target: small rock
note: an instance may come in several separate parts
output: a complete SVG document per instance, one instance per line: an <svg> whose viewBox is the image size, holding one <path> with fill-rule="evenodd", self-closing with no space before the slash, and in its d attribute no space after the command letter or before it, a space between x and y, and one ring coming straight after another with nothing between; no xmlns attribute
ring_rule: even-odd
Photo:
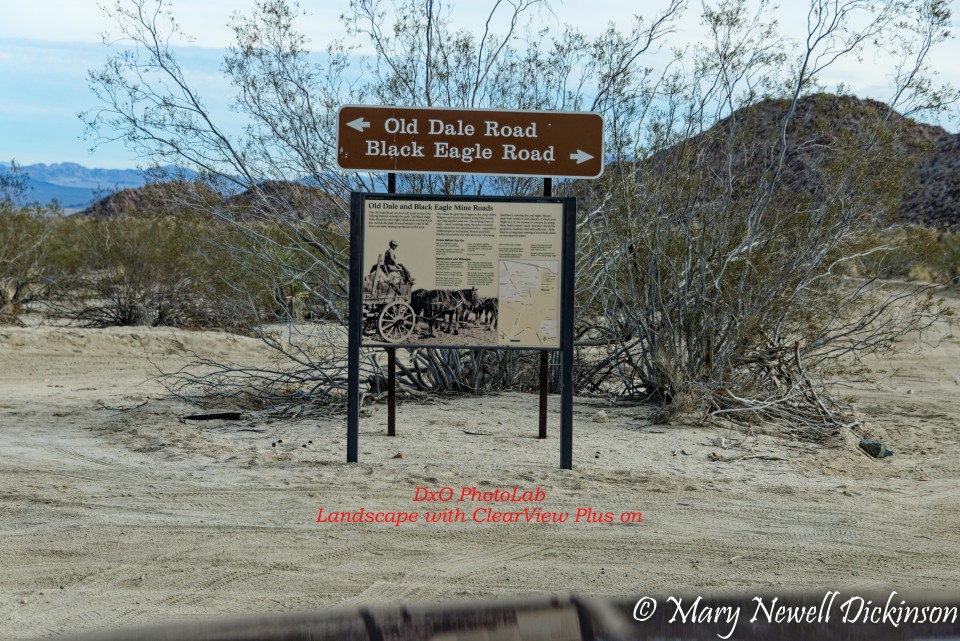
<svg viewBox="0 0 960 641"><path fill-rule="evenodd" d="M272 442L271 447L275 448L276 446L276 442Z"/></svg>
<svg viewBox="0 0 960 641"><path fill-rule="evenodd" d="M594 416L592 420L596 423L608 423L608 416L604 410L599 410Z"/></svg>
<svg viewBox="0 0 960 641"><path fill-rule="evenodd" d="M390 458L397 459L402 459L403 457L402 453L399 452Z"/></svg>
<svg viewBox="0 0 960 641"><path fill-rule="evenodd" d="M883 442L875 439L862 439L859 443L860 448L869 455L877 459L892 456L893 452L887 448Z"/></svg>

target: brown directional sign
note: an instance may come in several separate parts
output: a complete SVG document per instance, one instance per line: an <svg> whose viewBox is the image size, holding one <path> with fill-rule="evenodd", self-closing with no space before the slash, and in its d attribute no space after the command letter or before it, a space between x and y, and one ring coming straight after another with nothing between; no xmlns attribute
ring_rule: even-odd
<svg viewBox="0 0 960 641"><path fill-rule="evenodd" d="M473 174L520 176L595 178L603 172L603 119L599 114L578 112L520 111L370 106L343 106L338 113L338 166L348 170L412 173Z"/></svg>

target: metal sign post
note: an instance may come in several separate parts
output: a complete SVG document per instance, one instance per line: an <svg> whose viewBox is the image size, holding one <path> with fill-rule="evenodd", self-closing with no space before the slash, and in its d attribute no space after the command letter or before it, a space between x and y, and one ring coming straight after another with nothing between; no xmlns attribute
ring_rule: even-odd
<svg viewBox="0 0 960 641"><path fill-rule="evenodd" d="M349 266L348 359L348 420L347 443L347 462L358 462L360 397L359 384L361 326L363 309L362 255L359 249L362 245L362 194L354 192L351 196L350 257Z"/></svg>
<svg viewBox="0 0 960 641"><path fill-rule="evenodd" d="M573 382L575 263L576 208L575 199L569 199L572 203L565 212L564 221L564 254L561 301L563 311L561 319L561 341L563 345L561 356L561 406L560 445L561 457L560 468L572 470L573 431Z"/></svg>
<svg viewBox="0 0 960 641"><path fill-rule="evenodd" d="M539 382L539 414L538 439L547 439L547 421L548 399L549 377L549 351L541 350L539 356L540 363ZM543 193L544 197L552 197L552 180L549 178L544 178Z"/></svg>

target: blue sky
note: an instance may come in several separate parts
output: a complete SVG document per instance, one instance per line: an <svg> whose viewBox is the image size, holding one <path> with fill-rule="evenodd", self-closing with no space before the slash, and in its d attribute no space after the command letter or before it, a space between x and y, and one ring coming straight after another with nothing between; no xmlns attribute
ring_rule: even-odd
<svg viewBox="0 0 960 641"><path fill-rule="evenodd" d="M90 153L90 142L82 140L83 126L76 114L97 105L87 86L87 71L102 66L109 52L100 35L112 27L95 0L0 0L0 149L0 161L17 160L20 164L75 162L91 167L126 168L144 164L118 143L107 144ZM229 20L232 12L248 10L253 0L174 0L172 7L183 29L196 38L192 46L177 50L182 63L218 117L229 125L239 121L226 109L230 89L219 70L223 49L230 41ZM546 25L555 28L571 23L588 34L599 34L610 20L621 20L625 0L552 0L553 14L542 17ZM302 0L301 5L310 15L299 24L317 49L343 32L337 17L347 9L348 0ZM869 61L859 65L852 61L837 66L826 79L829 85L844 81L857 95L886 98L886 77ZM954 39L942 47L931 62L939 78L960 87L960 44ZM680 45L697 39L699 32L699 3L692 2L669 44ZM455 17L465 25L479 25L491 2L472 0L456 3ZM804 11L794 2L786 2L777 14L786 33L803 26ZM629 3L637 12L652 13L666 0L648 0ZM955 28L960 25L960 0L951 1ZM939 122L953 132L958 130L956 109L951 120Z"/></svg>

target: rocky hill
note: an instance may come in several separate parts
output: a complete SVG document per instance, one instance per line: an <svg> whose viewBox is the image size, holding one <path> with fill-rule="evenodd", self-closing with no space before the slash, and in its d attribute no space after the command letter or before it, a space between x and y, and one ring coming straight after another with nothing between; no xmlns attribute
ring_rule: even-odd
<svg viewBox="0 0 960 641"><path fill-rule="evenodd" d="M933 228L960 231L960 134L944 134L936 143L934 152L925 160L919 164L915 186L905 194L899 214L904 220Z"/></svg>
<svg viewBox="0 0 960 641"><path fill-rule="evenodd" d="M330 198L320 189L292 181L265 181L248 190L225 197L204 184L195 182L154 183L138 188L124 189L99 200L83 210L80 214L101 217L152 215L165 215L187 210L205 209L209 211L216 208L219 215L229 215L239 220L247 220L292 214L298 218L317 221L328 220L335 206Z"/></svg>
<svg viewBox="0 0 960 641"><path fill-rule="evenodd" d="M252 188L229 198L228 202L234 216L238 218L247 219L270 217L275 214L293 215L302 220L322 221L330 218L336 206L330 196L320 189L300 182L282 181L265 181Z"/></svg>
<svg viewBox="0 0 960 641"><path fill-rule="evenodd" d="M83 215L107 218L130 216L150 216L175 214L187 210L196 210L196 203L201 202L210 207L222 207L225 200L222 196L203 183L172 181L165 183L153 183L140 187L123 189L98 200L79 213Z"/></svg>
<svg viewBox="0 0 960 641"><path fill-rule="evenodd" d="M739 110L703 132L641 162L637 167L639 179L654 182L682 174L697 195L698 205L709 211L719 200L743 198L747 207L779 166L774 198L789 207L805 201L813 205L829 195L844 193L858 201L859 208L883 222L911 222L944 229L960 230L960 144L957 137L938 126L925 124L891 111L883 103L849 96L818 94L801 98L784 133L780 130L790 102L768 99Z"/></svg>

